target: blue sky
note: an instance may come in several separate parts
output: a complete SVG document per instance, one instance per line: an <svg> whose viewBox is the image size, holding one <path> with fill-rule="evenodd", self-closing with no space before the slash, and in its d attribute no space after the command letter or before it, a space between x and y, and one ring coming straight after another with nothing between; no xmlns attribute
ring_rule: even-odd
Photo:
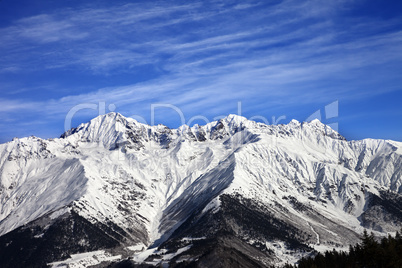
<svg viewBox="0 0 402 268"><path fill-rule="evenodd" d="M242 115L249 118L255 116L265 117L272 124L272 117L287 116L278 123L286 123L294 118L301 122L320 109L323 123L338 123L340 133L350 139L375 138L402 140L402 1L354 0L303 1L299 0L275 1L101 1L42 1L2 0L0 4L0 142L5 142L13 138L33 135L45 138L58 137L64 130L65 118L69 111L76 109L72 121L73 127L96 116L100 112L92 108L104 105L106 113L112 110L151 124L151 104L168 104L181 110L186 121L203 124L202 117L209 120L232 113L237 113L240 101ZM154 109L155 122L177 128L181 123L178 113L170 107ZM338 117L326 119L325 106L335 101L339 102Z"/></svg>

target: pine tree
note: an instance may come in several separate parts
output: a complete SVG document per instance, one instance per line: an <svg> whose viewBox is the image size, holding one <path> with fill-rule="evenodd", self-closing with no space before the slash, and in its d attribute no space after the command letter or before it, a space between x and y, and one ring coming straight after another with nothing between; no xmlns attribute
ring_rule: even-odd
<svg viewBox="0 0 402 268"><path fill-rule="evenodd" d="M330 268L334 267L339 268L344 267L348 268L367 267L392 268L390 267L402 268L402 239L401 232L396 232L395 238L390 235L381 239L380 243L376 241L373 232L369 235L365 229L361 243L354 246L350 245L349 248L349 253L334 251L328 251L323 254L319 253L313 258L302 258L296 267L301 268L310 268L314 267L321 268L321 267Z"/></svg>

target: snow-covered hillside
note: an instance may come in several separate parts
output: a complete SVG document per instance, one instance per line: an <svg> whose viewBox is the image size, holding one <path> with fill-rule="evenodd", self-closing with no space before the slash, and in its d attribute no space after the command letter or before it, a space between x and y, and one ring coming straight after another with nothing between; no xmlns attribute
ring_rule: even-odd
<svg viewBox="0 0 402 268"><path fill-rule="evenodd" d="M62 244L48 263L68 259L67 255L108 248L123 251L126 257L150 246L176 250L180 253L158 258L150 260L146 253L155 251L143 251L140 259L151 264L168 263L173 257L177 259L202 239L188 239L198 237L206 238L218 235L206 224L202 225L203 234L190 230L200 222L221 217L236 239L247 245L248 251L265 247L257 261L265 265L295 260L311 249L320 250L345 247L354 242L365 227L371 229L379 235L395 231L401 226L401 208L398 202L402 193L402 143L384 140L347 141L338 133L317 120L301 123L294 120L286 125L266 125L233 115L207 125L170 129L163 125L153 126L142 124L115 112L100 116L65 133L58 139L45 140L34 137L19 139L0 145L0 230L4 243L19 239L45 239L49 244L50 230L66 232L65 239L73 233L77 237L64 255ZM230 209L235 206L251 209L264 219L271 215L276 221L260 222L281 229L280 225L289 226L289 230L299 230L299 234L291 237L307 247L303 251L299 245L292 248L289 235L280 236L262 232L247 230L244 220L249 211L240 216ZM82 234L64 227L67 222L82 223ZM107 245L93 239L92 232L101 233L110 239ZM2 245L0 252L10 250L11 246ZM186 262L197 254L190 252Z"/></svg>

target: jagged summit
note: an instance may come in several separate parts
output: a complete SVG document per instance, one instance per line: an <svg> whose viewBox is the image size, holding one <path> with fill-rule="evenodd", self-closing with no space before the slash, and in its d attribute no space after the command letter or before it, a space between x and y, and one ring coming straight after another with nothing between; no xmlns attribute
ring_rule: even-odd
<svg viewBox="0 0 402 268"><path fill-rule="evenodd" d="M318 118L314 118L316 119L312 119L312 120L308 122L316 125L318 124L322 124L322 123Z"/></svg>
<svg viewBox="0 0 402 268"><path fill-rule="evenodd" d="M143 142L148 142L150 141L161 142L166 149L168 143L177 138L185 138L194 141L204 141L214 139L221 139L225 137L233 135L244 130L257 134L262 133L269 133L273 135L294 135L300 137L305 136L311 139L313 135L325 135L331 138L345 140L342 136L328 126L317 120L301 123L296 120L292 120L288 125L268 125L249 120L245 117L233 114L216 121L201 126L197 124L191 127L186 125L181 126L176 129L171 129L161 124L154 126L140 123L131 118L127 118L116 112L98 116L87 123L80 124L78 127L70 129L61 135L61 138L67 138L73 136L83 142L95 142L103 144L107 148L112 149L128 143L130 147L138 149L143 147Z"/></svg>
<svg viewBox="0 0 402 268"><path fill-rule="evenodd" d="M135 120L131 118L127 118L120 114L121 113L111 112L111 113L100 115L86 123L81 123L78 127L70 129L61 135L61 138L65 138L79 132L90 131L99 133L102 131L118 130L121 125L126 125L130 121L136 124L140 124Z"/></svg>

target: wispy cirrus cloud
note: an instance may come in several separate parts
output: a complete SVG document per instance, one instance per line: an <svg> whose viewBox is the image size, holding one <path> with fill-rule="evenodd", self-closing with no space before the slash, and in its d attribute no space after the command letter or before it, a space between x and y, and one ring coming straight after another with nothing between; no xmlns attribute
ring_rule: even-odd
<svg viewBox="0 0 402 268"><path fill-rule="evenodd" d="M38 103L34 102L27 101L21 100L17 100L1 99L0 97L0 112L4 112L23 111L29 111L36 110L37 108Z"/></svg>
<svg viewBox="0 0 402 268"><path fill-rule="evenodd" d="M178 106L190 115L203 113L207 116L228 113L239 100L258 108L255 112L264 113L264 105L271 109L326 102L336 99L352 100L400 89L397 82L401 79L393 67L401 66L402 56L400 49L402 34L395 20L368 20L363 17L352 17L345 15L354 5L349 1L329 1L324 5L318 1L305 1L285 0L275 4L253 1L243 4L227 1L206 4L200 1L183 4L162 2L134 3L99 6L86 5L67 9L56 9L49 12L19 19L0 30L2 41L0 45L0 75L13 73L14 77L40 74L51 81L45 83L55 83L53 91L66 91L78 85L85 90L81 93L75 90L73 94L43 95L42 99L32 101L15 94L4 100L2 113L11 115L19 110L41 115L42 120L61 120L68 110L80 103L95 103L101 101L115 104L119 110L127 115L149 113L150 103L170 103ZM60 83L51 80L54 74ZM37 83L31 90L38 90Z"/></svg>

